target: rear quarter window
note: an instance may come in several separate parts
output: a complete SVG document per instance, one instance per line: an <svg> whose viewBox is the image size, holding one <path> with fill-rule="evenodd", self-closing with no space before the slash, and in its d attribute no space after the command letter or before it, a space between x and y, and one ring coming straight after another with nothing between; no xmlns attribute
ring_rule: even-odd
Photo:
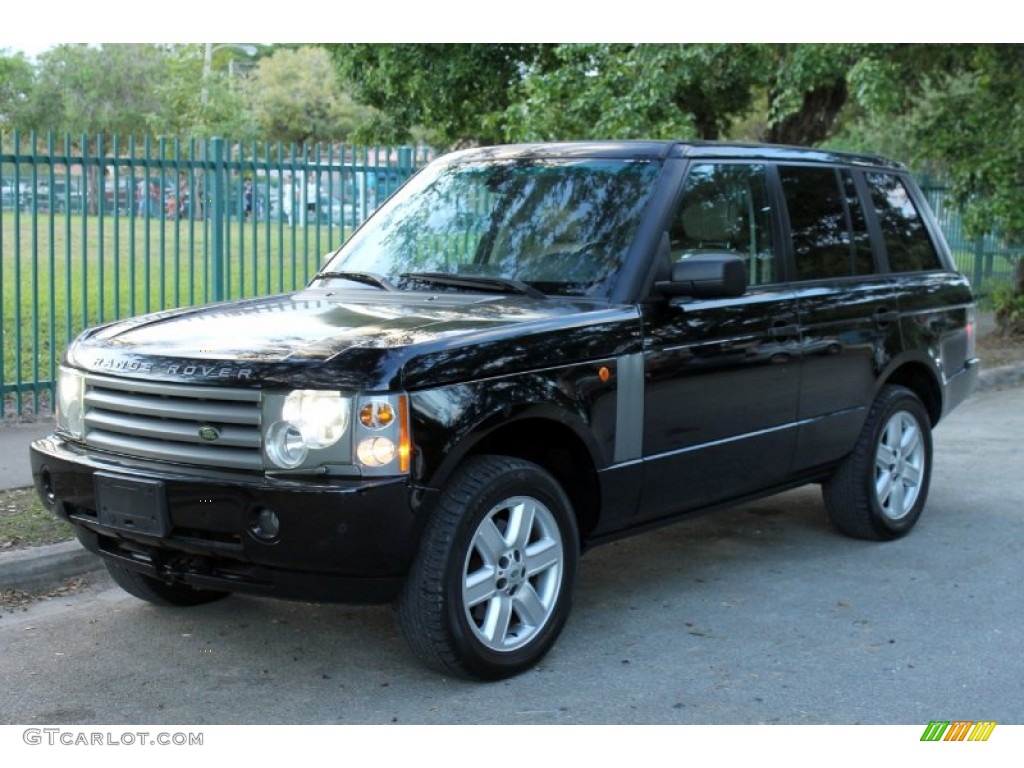
<svg viewBox="0 0 1024 768"><path fill-rule="evenodd" d="M866 173L865 177L870 191L872 203L881 229L888 257L890 269L895 272L910 272L942 269L942 264L922 217L903 182L895 175L883 173Z"/></svg>

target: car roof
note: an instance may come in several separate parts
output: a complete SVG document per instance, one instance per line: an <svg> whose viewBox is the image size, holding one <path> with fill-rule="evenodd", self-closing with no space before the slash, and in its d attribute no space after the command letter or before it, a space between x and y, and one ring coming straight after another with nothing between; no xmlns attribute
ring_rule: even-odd
<svg viewBox="0 0 1024 768"><path fill-rule="evenodd" d="M824 149L765 144L698 141L587 141L499 145L462 150L443 156L442 160L451 163L546 158L663 159L669 157L700 159L735 159L874 166L905 171L904 165L876 155L836 151Z"/></svg>

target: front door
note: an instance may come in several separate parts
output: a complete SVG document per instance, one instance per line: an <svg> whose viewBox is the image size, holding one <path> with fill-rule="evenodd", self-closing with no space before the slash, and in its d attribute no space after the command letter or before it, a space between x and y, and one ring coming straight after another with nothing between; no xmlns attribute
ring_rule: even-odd
<svg viewBox="0 0 1024 768"><path fill-rule="evenodd" d="M769 201L766 166L740 163L700 163L690 167L681 202L670 227L669 236L672 263L702 253L731 253L745 259L750 287L743 298L653 301L643 308L645 381L643 448L645 478L640 519L653 519L744 495L779 481L789 471L795 446L800 364L796 303L792 290L780 281L776 219Z"/></svg>

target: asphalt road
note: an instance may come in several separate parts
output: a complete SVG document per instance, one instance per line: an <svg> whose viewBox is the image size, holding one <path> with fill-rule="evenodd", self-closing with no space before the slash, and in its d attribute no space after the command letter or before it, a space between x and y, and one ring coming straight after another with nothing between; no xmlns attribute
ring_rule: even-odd
<svg viewBox="0 0 1024 768"><path fill-rule="evenodd" d="M806 488L601 548L585 556L573 615L559 643L538 668L507 682L481 684L443 678L418 666L397 634L389 607L362 608L281 602L243 597L192 609L159 609L133 599L103 580L76 594L0 617L0 722L29 724L388 723L693 723L924 724L937 719L995 720L1001 723L1024 723L1021 587L1024 495L1024 389L981 394L961 407L936 432L935 468L929 505L915 532L901 541L878 544L845 539L829 528L817 487Z"/></svg>

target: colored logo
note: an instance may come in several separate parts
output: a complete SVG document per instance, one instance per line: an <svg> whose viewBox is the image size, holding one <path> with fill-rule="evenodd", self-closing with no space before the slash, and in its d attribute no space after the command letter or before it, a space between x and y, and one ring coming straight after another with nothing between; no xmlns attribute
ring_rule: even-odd
<svg viewBox="0 0 1024 768"><path fill-rule="evenodd" d="M198 436L205 441L211 442L215 441L219 438L220 434L216 427L209 425L204 425L198 428Z"/></svg>
<svg viewBox="0 0 1024 768"><path fill-rule="evenodd" d="M995 721L930 721L921 737L920 741L987 741L997 724Z"/></svg>

